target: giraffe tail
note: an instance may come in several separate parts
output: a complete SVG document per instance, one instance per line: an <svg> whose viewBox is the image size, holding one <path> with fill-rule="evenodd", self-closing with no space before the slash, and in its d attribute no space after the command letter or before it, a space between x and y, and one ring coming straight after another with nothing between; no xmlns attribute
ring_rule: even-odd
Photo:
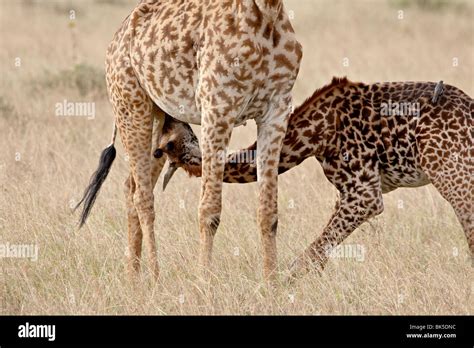
<svg viewBox="0 0 474 348"><path fill-rule="evenodd" d="M82 212L80 217L79 228L83 226L88 217L102 185L105 180L106 179L114 160L116 156L116 150L114 145L117 132L117 127L115 123L111 144L102 151L100 158L98 167L91 177L88 185L85 190L82 198L76 206L75 205L74 211L83 204Z"/></svg>

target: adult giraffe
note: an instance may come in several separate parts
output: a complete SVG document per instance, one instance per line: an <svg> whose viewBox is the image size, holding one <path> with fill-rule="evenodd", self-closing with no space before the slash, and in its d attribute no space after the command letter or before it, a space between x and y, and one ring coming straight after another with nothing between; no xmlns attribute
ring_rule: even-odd
<svg viewBox="0 0 474 348"><path fill-rule="evenodd" d="M202 164L201 200L199 205L200 261L207 268L210 264L213 239L220 221L222 185L226 151L233 128L253 118L258 126L258 158L259 196L258 223L263 245L264 276L269 279L274 274L276 262L277 198L278 161L291 107L291 91L299 70L302 52L281 0L176 0L172 1L142 1L125 20L113 39L107 51L106 64L107 87L116 118L112 144L102 152L98 170L93 175L79 206L84 203L81 219L81 225L85 222L99 190L106 177L115 156L114 144L117 127L130 160L131 173L125 184L128 210L129 268L131 272L138 272L143 235L148 250L150 270L158 277L158 269L154 233L154 201L153 188L164 164L164 160L152 160L152 138L154 118L158 121L156 131L160 131L166 113L177 119L188 123L201 124Z"/></svg>

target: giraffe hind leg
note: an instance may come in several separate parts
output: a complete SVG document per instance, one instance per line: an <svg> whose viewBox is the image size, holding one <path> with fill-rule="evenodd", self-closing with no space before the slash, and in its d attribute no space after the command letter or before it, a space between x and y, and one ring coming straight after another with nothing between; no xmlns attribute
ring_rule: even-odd
<svg viewBox="0 0 474 348"><path fill-rule="evenodd" d="M435 175L431 175L432 183L438 191L450 204L453 208L457 218L461 225L465 234L470 251L474 266L474 208L473 204L474 196L474 191L473 180L467 171L459 170L461 171L453 171L449 173L438 173Z"/></svg>
<svg viewBox="0 0 474 348"><path fill-rule="evenodd" d="M473 161L474 155L474 149L470 148L465 148L460 141L457 142L458 150L453 146L446 156L434 162L429 156L431 152L439 148L439 142L432 141L422 145L421 151L421 166L430 179L432 183L438 191L451 205L464 231L470 251L472 261L474 266L474 188L472 174L474 171Z"/></svg>
<svg viewBox="0 0 474 348"><path fill-rule="evenodd" d="M133 177L131 172L125 183L125 193L127 205L128 237L129 248L128 253L128 272L131 278L139 272L140 266L140 261L142 249L142 243L143 235L139 220L138 212L134 204L133 199L136 190L136 186ZM154 188L165 163L165 157L158 159L152 158L152 170L151 174L152 186ZM155 126L153 132L153 139L155 143L152 149L154 149L159 140L160 132L161 134L162 123L160 119L155 122Z"/></svg>
<svg viewBox="0 0 474 348"><path fill-rule="evenodd" d="M163 114L156 115L156 108L143 89L139 92L112 97L112 102L123 145L128 155L132 182L127 199L128 216L131 220L129 221L130 261L129 269L136 270L139 257L139 243L142 231L148 256L149 271L157 278L159 273L156 250L154 230L154 222L155 218L152 173L154 160L152 158L153 126L154 118L164 118ZM138 216L139 228L136 222Z"/></svg>

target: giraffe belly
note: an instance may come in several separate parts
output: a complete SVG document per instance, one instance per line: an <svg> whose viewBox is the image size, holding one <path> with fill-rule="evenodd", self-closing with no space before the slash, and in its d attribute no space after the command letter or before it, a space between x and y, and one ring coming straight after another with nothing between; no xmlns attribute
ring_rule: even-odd
<svg viewBox="0 0 474 348"><path fill-rule="evenodd" d="M199 99L195 97L195 93L193 89L189 88L188 93L192 95L192 99L186 100L173 100L173 98L169 96L162 98L159 97L151 91L146 91L155 104L166 113L182 122L200 125L202 116L201 109L201 103ZM254 101L250 95L246 98L251 101L244 106L241 111L242 111L237 119L235 119L234 127L237 127L241 125L245 125L248 120L256 119L260 116L264 114L268 107L266 98L255 100Z"/></svg>
<svg viewBox="0 0 474 348"><path fill-rule="evenodd" d="M399 167L395 168L388 168L380 170L380 174L382 191L385 193L401 187L418 187L426 185L430 183L430 181L426 174L420 169L413 167Z"/></svg>
<svg viewBox="0 0 474 348"><path fill-rule="evenodd" d="M166 113L175 118L183 122L188 123L199 125L201 124L201 113L198 107L194 101L194 91L190 87L187 92L191 95L193 99L188 99L176 100L170 96L163 97L159 97L151 91L148 91L148 94L156 105L162 110Z"/></svg>

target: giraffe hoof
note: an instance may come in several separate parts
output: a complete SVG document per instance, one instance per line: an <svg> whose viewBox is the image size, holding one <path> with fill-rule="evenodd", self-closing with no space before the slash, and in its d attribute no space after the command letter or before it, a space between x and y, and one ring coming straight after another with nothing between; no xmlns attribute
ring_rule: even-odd
<svg viewBox="0 0 474 348"><path fill-rule="evenodd" d="M307 255L301 255L293 261L289 268L289 272L290 274L287 279L287 283L291 284L295 282L297 279L301 278L308 273L313 270L318 274L321 275L322 271L323 271L323 267L320 263L316 261L312 261Z"/></svg>
<svg viewBox="0 0 474 348"><path fill-rule="evenodd" d="M296 258L291 264L289 268L289 275L285 278L285 283L289 285L293 284L296 280L304 275L305 272L303 271L305 267L304 266L301 261L303 261L299 258Z"/></svg>

